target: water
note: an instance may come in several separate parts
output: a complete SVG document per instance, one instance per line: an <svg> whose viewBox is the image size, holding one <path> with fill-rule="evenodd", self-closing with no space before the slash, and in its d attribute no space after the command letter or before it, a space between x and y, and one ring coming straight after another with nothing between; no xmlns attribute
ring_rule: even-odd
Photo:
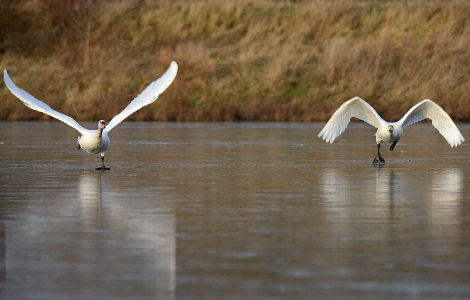
<svg viewBox="0 0 470 300"><path fill-rule="evenodd" d="M314 298L355 299L444 299L470 297L470 150L468 142L453 150L429 123L418 124L408 129L392 153L384 146L382 152L388 164L381 170L370 166L376 150L372 128L360 123L354 124L331 146L315 137L322 125L313 123L141 123L125 122L110 133L111 143L105 162L113 169L105 173L93 169L101 164L99 157L76 149L76 132L59 122L0 122L0 297L7 298L61 299L65 298L108 299L309 299ZM463 135L470 139L470 125L459 124Z"/></svg>

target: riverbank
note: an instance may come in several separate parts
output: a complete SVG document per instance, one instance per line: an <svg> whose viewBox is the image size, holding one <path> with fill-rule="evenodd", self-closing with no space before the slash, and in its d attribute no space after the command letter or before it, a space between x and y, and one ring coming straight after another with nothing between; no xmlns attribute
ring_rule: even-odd
<svg viewBox="0 0 470 300"><path fill-rule="evenodd" d="M179 72L175 81L157 102L131 116L132 120L221 121L248 120L273 121L325 121L341 103L354 96L360 96L374 106L385 119L394 120L399 118L413 105L423 99L430 98L437 102L457 121L468 121L470 117L470 24L470 3L465 1L302 1L296 4L285 1L161 1L156 3L132 1L110 1L102 2L42 0L17 2L4 1L1 11L3 31L0 44L0 65L7 70L15 83L52 107L79 120L109 119L124 108L147 84L161 75L173 59L179 63ZM0 89L0 120L32 120L49 118L24 106L1 84Z"/></svg>

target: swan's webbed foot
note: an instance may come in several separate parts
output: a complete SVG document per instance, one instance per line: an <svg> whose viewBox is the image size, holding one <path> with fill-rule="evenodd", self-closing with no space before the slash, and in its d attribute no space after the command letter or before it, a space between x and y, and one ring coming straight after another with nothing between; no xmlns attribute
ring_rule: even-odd
<svg viewBox="0 0 470 300"><path fill-rule="evenodd" d="M95 169L97 170L101 170L103 171L112 169L109 167L105 166L104 161L104 156L102 153L101 158L102 162L102 166Z"/></svg>
<svg viewBox="0 0 470 300"><path fill-rule="evenodd" d="M397 143L398 143L399 139L398 139L392 143L390 147L390 151L393 151Z"/></svg>
<svg viewBox="0 0 470 300"><path fill-rule="evenodd" d="M377 155L374 159L372 163L374 167L378 167L381 168L385 165L385 161L383 157L381 156L380 151L380 144L378 144L377 147Z"/></svg>
<svg viewBox="0 0 470 300"><path fill-rule="evenodd" d="M104 170L102 171L106 170L110 170L112 168L102 165L104 166L98 167L97 166L96 170Z"/></svg>
<svg viewBox="0 0 470 300"><path fill-rule="evenodd" d="M372 163L373 165L373 166L377 168L377 167L381 168L385 165L385 161L383 157L379 154L374 158L374 159Z"/></svg>

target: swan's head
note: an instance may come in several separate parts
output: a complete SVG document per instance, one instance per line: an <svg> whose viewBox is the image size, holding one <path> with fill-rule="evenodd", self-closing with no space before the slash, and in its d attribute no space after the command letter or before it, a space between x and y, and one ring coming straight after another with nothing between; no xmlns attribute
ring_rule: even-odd
<svg viewBox="0 0 470 300"><path fill-rule="evenodd" d="M393 133L393 126L391 125L388 126L388 131L391 133Z"/></svg>
<svg viewBox="0 0 470 300"><path fill-rule="evenodd" d="M98 123L98 128L100 129L104 129L106 126L106 121L104 120L100 120Z"/></svg>

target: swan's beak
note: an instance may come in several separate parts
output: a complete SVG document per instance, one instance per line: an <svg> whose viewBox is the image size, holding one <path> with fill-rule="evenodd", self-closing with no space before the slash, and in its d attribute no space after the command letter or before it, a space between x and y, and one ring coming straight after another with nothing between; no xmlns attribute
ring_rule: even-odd
<svg viewBox="0 0 470 300"><path fill-rule="evenodd" d="M394 131L393 130L393 126L388 126L389 133L390 132Z"/></svg>
<svg viewBox="0 0 470 300"><path fill-rule="evenodd" d="M105 122L100 122L100 127L104 129L106 126L105 127Z"/></svg>

